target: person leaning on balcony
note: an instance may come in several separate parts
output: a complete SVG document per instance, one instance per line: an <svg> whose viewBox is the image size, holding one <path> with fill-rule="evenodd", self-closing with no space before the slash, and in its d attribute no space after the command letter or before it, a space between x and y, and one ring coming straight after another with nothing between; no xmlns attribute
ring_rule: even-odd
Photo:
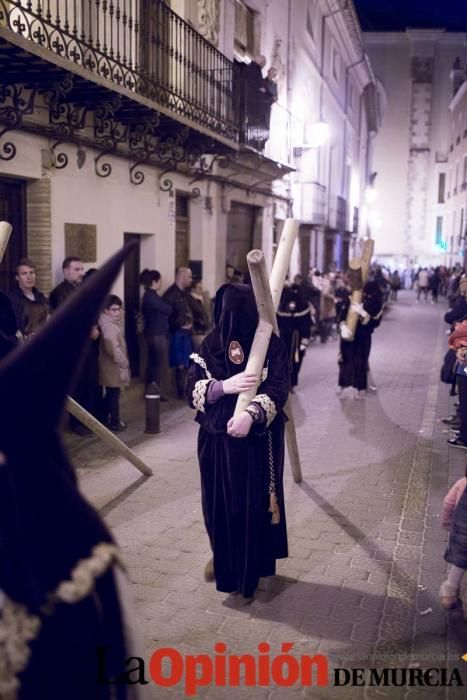
<svg viewBox="0 0 467 700"><path fill-rule="evenodd" d="M278 86L276 81L278 73L277 69L270 67L264 80L264 85L266 92L264 93L265 105L265 123L267 131L269 132L270 128L271 107L278 99Z"/></svg>
<svg viewBox="0 0 467 700"><path fill-rule="evenodd" d="M188 297L189 292L192 282L192 271L187 267L177 267L174 283L167 289L162 298L166 302L172 307L172 312L169 318L170 339L169 350L169 356L170 366L175 368L175 377L177 397L184 400L185 384L190 355L193 349L192 339L193 317Z"/></svg>
<svg viewBox="0 0 467 700"><path fill-rule="evenodd" d="M267 92L264 77L263 79L262 71L266 63L265 56L259 55L254 57L254 60L245 67L245 82L246 114L249 127L266 128L266 112ZM258 131L258 138L262 136Z"/></svg>

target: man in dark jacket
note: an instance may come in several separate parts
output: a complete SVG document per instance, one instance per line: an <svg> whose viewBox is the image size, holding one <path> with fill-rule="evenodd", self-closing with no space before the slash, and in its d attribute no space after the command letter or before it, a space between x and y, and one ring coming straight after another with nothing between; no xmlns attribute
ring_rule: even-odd
<svg viewBox="0 0 467 700"><path fill-rule="evenodd" d="M169 318L170 340L169 356L170 366L175 368L175 374L177 397L183 400L184 396L186 376L189 363L189 357L193 349L192 341L193 317L188 295L188 291L192 283L192 271L187 267L180 267L176 269L175 283L167 289L162 298L172 307L172 313Z"/></svg>
<svg viewBox="0 0 467 700"><path fill-rule="evenodd" d="M68 256L63 260L62 267L64 280L51 291L49 299L51 309L55 310L60 306L76 291L83 281L84 274L83 263L80 258L73 256ZM78 376L75 379L75 383L71 396L83 407L91 413L95 412L94 400L92 404L87 399L88 396L95 396L95 388L89 389L89 374L86 360L85 361ZM90 435L92 432L75 417L70 414L70 428L76 433L80 435ZM86 349L86 357L90 358L92 351L90 342ZM97 331L94 328L91 335L91 340L95 340Z"/></svg>
<svg viewBox="0 0 467 700"><path fill-rule="evenodd" d="M64 259L62 266L64 281L55 287L50 294L50 305L53 310L59 307L82 282L84 275L83 263L80 258L73 256L69 256Z"/></svg>
<svg viewBox="0 0 467 700"><path fill-rule="evenodd" d="M21 258L16 265L16 274L17 286L9 295L15 314L18 329L26 338L36 332L46 321L48 317L49 309L48 303L45 295L36 288L36 270L34 262L28 258Z"/></svg>

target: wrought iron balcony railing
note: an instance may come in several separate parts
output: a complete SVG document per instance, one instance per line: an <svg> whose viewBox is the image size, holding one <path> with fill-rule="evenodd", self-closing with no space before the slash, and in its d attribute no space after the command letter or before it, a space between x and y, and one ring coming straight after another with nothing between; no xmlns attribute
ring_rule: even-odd
<svg viewBox="0 0 467 700"><path fill-rule="evenodd" d="M0 0L0 25L54 54L86 69L100 78L150 99L159 105L228 139L238 142L239 130L232 99L233 64L180 17L162 0Z"/></svg>

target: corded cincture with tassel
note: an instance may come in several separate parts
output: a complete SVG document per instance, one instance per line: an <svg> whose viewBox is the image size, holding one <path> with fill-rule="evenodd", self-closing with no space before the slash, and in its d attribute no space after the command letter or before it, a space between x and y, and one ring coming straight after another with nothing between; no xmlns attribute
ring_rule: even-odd
<svg viewBox="0 0 467 700"><path fill-rule="evenodd" d="M275 485L274 460L273 458L272 435L270 429L268 431L268 442L269 464L269 489L270 503L269 512L272 514L271 519L271 524L278 524L280 521L280 512L277 500Z"/></svg>

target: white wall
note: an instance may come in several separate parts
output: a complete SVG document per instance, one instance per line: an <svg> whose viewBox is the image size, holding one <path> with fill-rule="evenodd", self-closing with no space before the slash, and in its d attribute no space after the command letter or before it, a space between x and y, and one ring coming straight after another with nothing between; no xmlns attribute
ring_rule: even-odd
<svg viewBox="0 0 467 700"><path fill-rule="evenodd" d="M56 284L62 279L61 264L65 254L64 223L96 224L97 228L97 266L101 263L123 244L124 233L144 234L142 241L142 267L159 268L164 278L164 287L172 282L174 263L174 239L175 221L170 209L170 198L167 193L158 191L155 169L142 168L145 172L145 182L141 185L130 185L127 161L122 159L108 158L112 166L112 174L106 178L99 178L94 171L94 162L92 151L88 150L86 163L80 172L72 160L66 169L52 172L52 253L53 275ZM123 293L123 280L121 275L116 284L117 293ZM85 267L94 267L93 262ZM70 155L76 149L70 148Z"/></svg>

